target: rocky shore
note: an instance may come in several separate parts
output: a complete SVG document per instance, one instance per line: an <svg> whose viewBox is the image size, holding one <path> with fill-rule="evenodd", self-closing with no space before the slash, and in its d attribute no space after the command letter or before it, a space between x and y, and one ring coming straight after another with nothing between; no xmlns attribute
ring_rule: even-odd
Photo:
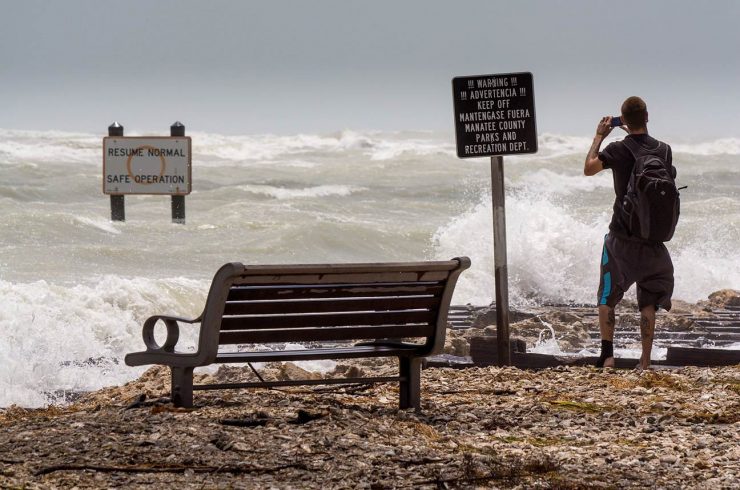
<svg viewBox="0 0 740 490"><path fill-rule="evenodd" d="M399 410L397 384L195 392L195 409L176 409L169 402L169 371L155 366L127 385L81 394L67 405L38 409L0 408L0 488L9 488L369 488L616 488L738 488L740 477L740 364L731 367L663 369L644 371L565 367L526 371L512 368L425 369L422 374L422 411ZM543 327L553 334L559 346L572 352L594 343L588 332L599 326L592 309L550 308L511 313L512 331L530 347L542 341ZM373 359L338 365L328 373L309 372L292 363L263 365L258 369L265 380L396 375L397 367L391 360ZM672 313L660 316L658 330L701 333L700 322L715 311L740 307L740 291L722 290L696 305L677 302ZM495 312L483 310L467 331L448 330L445 354L467 357L473 336L495 335ZM196 383L256 381L249 367L222 366L217 372L196 374ZM630 329L637 320L633 306L625 303L618 312L620 324Z"/></svg>
<svg viewBox="0 0 740 490"><path fill-rule="evenodd" d="M0 412L0 487L7 488L359 488L736 488L740 479L740 366L720 368L687 368L646 372L570 368L524 371L513 368L427 369L422 373L422 413L398 410L396 385L196 392L195 409L174 409L167 401L169 377L165 369L154 367L132 383L84 395L70 406L32 410L13 407ZM299 367L289 364L267 368L269 376L305 376ZM208 376L218 379L251 376L247 368L228 367ZM378 373L393 371L394 366L378 363L361 368Z"/></svg>
<svg viewBox="0 0 740 490"><path fill-rule="evenodd" d="M526 343L528 352L537 352L538 348L552 354L568 353L573 354L587 350L597 355L600 348L598 336L599 328L597 311L594 307L552 306L512 308L509 316L511 336ZM681 340L680 336L684 337L682 345L686 347L714 348L717 335L722 329L709 330L701 325L702 321L712 323L717 322L731 314L736 328L740 325L740 291L725 288L710 294L706 300L695 303L674 300L672 310L659 312L655 330L654 353L667 345L677 345ZM444 350L445 354L460 357L470 356L470 342L475 337L496 338L496 314L494 306L477 311L471 323L472 328L448 330ZM641 347L639 332L640 315L636 301L625 299L617 306L615 348L633 350L638 358ZM740 341L737 330L727 329L727 343ZM717 316L718 311L726 316Z"/></svg>

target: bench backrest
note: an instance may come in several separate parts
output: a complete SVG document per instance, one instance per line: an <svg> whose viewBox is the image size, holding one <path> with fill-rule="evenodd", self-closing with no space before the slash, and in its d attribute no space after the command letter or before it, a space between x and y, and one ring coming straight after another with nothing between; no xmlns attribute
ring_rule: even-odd
<svg viewBox="0 0 740 490"><path fill-rule="evenodd" d="M449 306L459 274L470 266L470 259L463 257L441 262L304 265L245 266L239 263L226 264L215 275L203 313L199 352L214 360L220 345L279 342L310 342L417 337L425 338L422 349L424 355L439 352L443 346Z"/></svg>

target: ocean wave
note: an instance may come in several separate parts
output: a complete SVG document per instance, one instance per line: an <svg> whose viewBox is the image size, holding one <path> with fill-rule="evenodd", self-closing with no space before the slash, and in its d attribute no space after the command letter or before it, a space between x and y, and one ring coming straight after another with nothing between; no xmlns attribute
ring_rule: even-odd
<svg viewBox="0 0 740 490"><path fill-rule="evenodd" d="M598 273L594 268L608 222L605 214L600 216L597 223L587 222L558 206L544 194L537 198L507 195L507 242L510 297L512 304L524 306L546 302L567 303L591 303L595 295L594 280ZM435 257L439 258L460 255L471 256L472 268L462 275L455 294L455 303L488 304L493 300L495 288L493 279L492 208L489 196L484 196L481 202L437 230L433 238Z"/></svg>
<svg viewBox="0 0 740 490"><path fill-rule="evenodd" d="M142 349L141 326L145 318L156 313L198 314L204 299L207 285L199 281L181 278L158 280L105 276L90 284L69 286L40 281L29 283L14 283L0 280L0 329L3 333L3 340L0 344L0 407L16 404L28 407L42 406L54 401L52 393L60 391L86 391L128 381L143 371L125 366L123 356L128 352ZM195 331L184 329L180 334L187 345L194 346L198 335Z"/></svg>
<svg viewBox="0 0 740 490"><path fill-rule="evenodd" d="M54 131L28 131L0 129L0 165L15 164L21 163L26 164L42 163L49 164L74 162L75 163L85 163L100 162L102 157L102 139L91 134Z"/></svg>
<svg viewBox="0 0 740 490"><path fill-rule="evenodd" d="M91 227L107 233L119 235L121 232L121 230L117 229L111 221L107 219L101 218L92 218L79 216L75 216L74 219L82 225Z"/></svg>
<svg viewBox="0 0 740 490"><path fill-rule="evenodd" d="M512 304L525 306L547 303L594 303L598 278L598 259L611 215L609 205L600 214L586 213L558 199L558 194L532 192L536 186L518 189L507 196L507 247L510 297ZM740 229L732 221L732 215L722 221L697 218L699 203L686 203L673 240L666 245L671 252L676 278L674 298L694 302L706 298L710 293L725 288L740 289L740 263L735 258ZM433 239L434 256L439 259L460 255L471 256L473 266L461 278L455 296L455 303L488 304L494 296L492 226L492 209L490 195L484 195L477 204L436 230ZM634 299L634 286L626 295Z"/></svg>
<svg viewBox="0 0 740 490"><path fill-rule="evenodd" d="M544 152L543 156L549 157L572 154L585 155L593 140L588 137L560 135L548 133L543 133L538 136L538 149ZM682 153L690 155L702 156L725 155L740 155L740 138L721 138L709 141L693 143L684 143L667 141L671 146L674 153ZM601 147L609 143L623 138L624 133L610 135Z"/></svg>
<svg viewBox="0 0 740 490"><path fill-rule="evenodd" d="M511 187L518 188L522 188L539 193L543 192L553 194L569 194L573 192L591 192L604 189L613 189L613 184L611 176L605 173L593 178L584 178L579 167L578 171L571 174L566 174L558 173L548 169L541 169L526 173L520 177L516 183L512 183Z"/></svg>
<svg viewBox="0 0 740 490"><path fill-rule="evenodd" d="M231 135L201 132L188 133L193 139L193 158L200 164L210 165L213 161L256 162L290 158L300 154L320 153L358 152L373 160L388 160L400 158L439 155L455 158L454 136L447 132L417 131L400 131L396 132L343 130L333 133L319 134L301 133L289 135L263 134ZM62 161L100 164L103 134L55 131L32 131L0 129L0 164L27 162L53 163ZM523 156L532 159L550 158L568 155L583 154L591 144L590 137L541 133L538 137L539 153ZM711 141L688 144L673 144L674 152L703 156L740 154L740 138L724 138ZM126 136L143 136L138 131L129 132ZM606 142L618 139L621 135L615 135Z"/></svg>
<svg viewBox="0 0 740 490"><path fill-rule="evenodd" d="M412 156L416 157L421 156L440 155L450 157L455 157L455 148L453 142L440 142L439 140L415 138L406 138L402 139L383 139L378 141L369 153L370 160L383 161L397 159L406 156Z"/></svg>
<svg viewBox="0 0 740 490"><path fill-rule="evenodd" d="M251 185L245 185L237 186L238 189L246 192L268 196L279 200L336 196L347 196L367 189L362 187L347 185L322 185L313 187L299 188L292 188L279 187L268 185L261 185L253 184Z"/></svg>
<svg viewBox="0 0 740 490"><path fill-rule="evenodd" d="M684 153L702 156L723 155L740 155L740 139L736 138L723 138L712 141L690 144L675 144L671 145L672 149L674 153Z"/></svg>
<svg viewBox="0 0 740 490"><path fill-rule="evenodd" d="M193 150L194 154L206 157L214 157L222 160L249 161L272 160L309 152L336 152L352 150L362 150L374 147L374 133L365 134L352 131L343 131L338 133L326 135L312 134L278 135L269 134L257 135L240 135L230 136L211 133L195 133L191 135L197 143Z"/></svg>
<svg viewBox="0 0 740 490"><path fill-rule="evenodd" d="M538 150L546 152L546 156L550 157L563 155L578 154L585 154L593 140L587 137L560 135L549 133L543 133L538 136Z"/></svg>

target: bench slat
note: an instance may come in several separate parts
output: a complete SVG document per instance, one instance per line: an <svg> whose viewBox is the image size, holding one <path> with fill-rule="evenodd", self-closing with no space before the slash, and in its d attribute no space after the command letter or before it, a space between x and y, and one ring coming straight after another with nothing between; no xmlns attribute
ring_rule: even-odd
<svg viewBox="0 0 740 490"><path fill-rule="evenodd" d="M458 261L405 262L337 264L303 264L281 265L244 265L244 275L252 276L259 275L306 274L318 273L323 274L329 272L347 274L345 273L388 272L448 271L456 269L459 265Z"/></svg>
<svg viewBox="0 0 740 490"><path fill-rule="evenodd" d="M342 299L335 298L328 300L284 300L262 301L242 301L238 302L228 301L225 306L224 315L272 314L289 313L317 313L363 311L385 311L419 309L435 309L439 306L440 298L425 296L407 296L401 297Z"/></svg>
<svg viewBox="0 0 740 490"><path fill-rule="evenodd" d="M283 351L260 351L219 353L214 362L218 363L249 362L269 362L291 360L304 360L337 359L372 357L377 356L410 355L419 350L415 346L389 346L379 345L377 346L356 346L344 348L324 348Z"/></svg>
<svg viewBox="0 0 740 490"><path fill-rule="evenodd" d="M339 298L362 297L383 297L417 295L427 295L440 296L444 290L444 285L437 282L403 284L393 283L382 283L371 285L358 284L336 285L323 285L319 286L311 285L277 286L250 286L232 287L229 292L228 301L243 300L297 299L314 298Z"/></svg>
<svg viewBox="0 0 740 490"><path fill-rule="evenodd" d="M312 327L388 325L428 323L435 323L437 316L437 311L410 310L401 312L372 312L350 313L314 314L296 314L269 316L240 316L224 317L221 322L221 330L237 330L283 328L305 328Z"/></svg>
<svg viewBox="0 0 740 490"><path fill-rule="evenodd" d="M422 271L418 272L396 272L374 273L336 274L332 273L318 274L282 274L258 276L246 275L235 278L233 284L238 285L263 285L326 284L361 283L412 282L435 281L445 281L449 275L449 271Z"/></svg>
<svg viewBox="0 0 740 490"><path fill-rule="evenodd" d="M231 389L250 388L265 388L290 386L313 385L353 384L358 383L366 384L370 383L393 382L403 381L407 378L398 376L385 376L387 377L339 378L331 378L300 380L268 381L254 382L232 383L221 383L198 385L193 385L193 390Z"/></svg>
<svg viewBox="0 0 740 490"><path fill-rule="evenodd" d="M294 329L271 329L240 331L220 331L219 338L219 344L238 344L284 342L341 341L348 340L363 339L427 337L433 334L435 328L430 325L389 325L384 326L348 327L326 327Z"/></svg>

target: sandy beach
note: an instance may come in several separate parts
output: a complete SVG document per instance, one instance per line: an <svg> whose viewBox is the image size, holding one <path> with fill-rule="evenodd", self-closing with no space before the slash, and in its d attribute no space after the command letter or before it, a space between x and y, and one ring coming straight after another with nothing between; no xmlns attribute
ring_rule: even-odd
<svg viewBox="0 0 740 490"><path fill-rule="evenodd" d="M84 395L70 406L31 410L12 407L0 412L0 486L7 488L143 488L148 487L213 488L735 488L740 477L740 366L720 368L687 368L646 372L569 367L526 372L515 368L425 369L422 376L422 413L398 410L396 385L197 392L194 410L175 409L167 402L169 375L165 369L154 367L134 382ZM246 369L228 367L211 376L219 380L250 376ZM265 370L273 376L302 375L301 369L290 364ZM383 372L395 369L387 363L363 368Z"/></svg>

